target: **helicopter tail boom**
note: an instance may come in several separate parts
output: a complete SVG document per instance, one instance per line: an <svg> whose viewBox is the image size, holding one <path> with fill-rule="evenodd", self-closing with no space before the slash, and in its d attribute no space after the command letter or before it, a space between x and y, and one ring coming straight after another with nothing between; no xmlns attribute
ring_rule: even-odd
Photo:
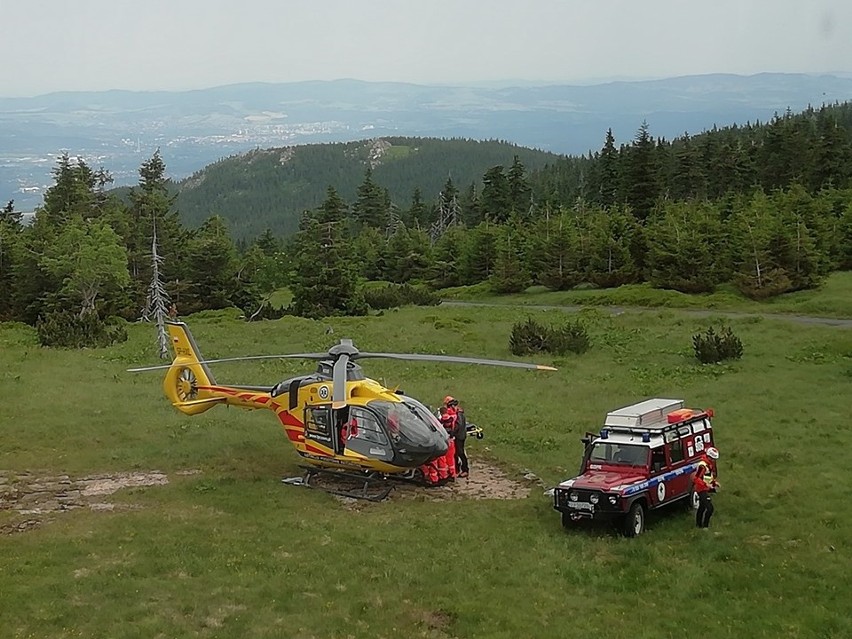
<svg viewBox="0 0 852 639"><path fill-rule="evenodd" d="M224 397L211 396L203 390L215 385L216 381L204 360L187 325L182 322L165 322L170 337L175 357L171 367L167 371L163 384L163 388L166 395L177 409L186 414L193 415L206 411L214 405L227 401Z"/></svg>

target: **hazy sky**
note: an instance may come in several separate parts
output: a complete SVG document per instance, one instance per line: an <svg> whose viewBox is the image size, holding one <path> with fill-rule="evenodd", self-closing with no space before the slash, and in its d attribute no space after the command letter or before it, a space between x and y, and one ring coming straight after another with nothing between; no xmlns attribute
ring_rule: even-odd
<svg viewBox="0 0 852 639"><path fill-rule="evenodd" d="M567 83L601 79L664 77L702 73L813 72L852 71L852 0L219 0L0 0L3 54L0 66L0 96L27 96L63 90L181 90L252 81L279 82L348 78L433 84L520 80Z"/></svg>

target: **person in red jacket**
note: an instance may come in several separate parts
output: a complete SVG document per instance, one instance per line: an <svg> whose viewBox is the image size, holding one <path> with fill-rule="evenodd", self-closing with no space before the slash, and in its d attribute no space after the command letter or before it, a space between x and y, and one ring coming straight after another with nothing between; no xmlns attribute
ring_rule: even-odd
<svg viewBox="0 0 852 639"><path fill-rule="evenodd" d="M696 515L696 526L700 528L709 528L710 520L715 510L711 498L711 494L716 491L719 485L715 475L714 466L715 462L719 457L719 451L714 447L709 447L699 461L698 466L693 477L693 489L698 496L699 503Z"/></svg>
<svg viewBox="0 0 852 639"><path fill-rule="evenodd" d="M444 404L449 412L455 417L455 423L452 432L452 439L454 440L455 448L454 463L457 475L464 478L469 476L469 464L465 449L467 430L466 420L463 409L459 405L458 400L451 396L444 397Z"/></svg>
<svg viewBox="0 0 852 639"><path fill-rule="evenodd" d="M449 481L454 481L457 475L456 468L456 449L454 435L457 423L456 414L446 406L441 406L439 411L441 423L448 435L448 449L443 458L443 466L445 474L441 479L445 479ZM439 473L442 467L439 461Z"/></svg>

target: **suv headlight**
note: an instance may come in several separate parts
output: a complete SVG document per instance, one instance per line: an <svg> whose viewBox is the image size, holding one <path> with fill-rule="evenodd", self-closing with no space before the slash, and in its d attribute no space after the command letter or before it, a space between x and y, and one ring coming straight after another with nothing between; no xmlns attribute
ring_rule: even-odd
<svg viewBox="0 0 852 639"><path fill-rule="evenodd" d="M576 502L578 500L578 496L577 493L573 491L569 491L568 496L569 494L569 499Z"/></svg>
<svg viewBox="0 0 852 639"><path fill-rule="evenodd" d="M599 501L599 496L597 493L593 493L590 497L590 502L593 504L597 504Z"/></svg>
<svg viewBox="0 0 852 639"><path fill-rule="evenodd" d="M610 495L608 498L609 503L614 506L617 502L619 498L615 495Z"/></svg>

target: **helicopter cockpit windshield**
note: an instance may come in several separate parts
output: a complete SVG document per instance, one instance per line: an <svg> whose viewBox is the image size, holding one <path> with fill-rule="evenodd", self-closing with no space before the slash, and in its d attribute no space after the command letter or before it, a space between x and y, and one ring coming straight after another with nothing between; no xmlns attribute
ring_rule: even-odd
<svg viewBox="0 0 852 639"><path fill-rule="evenodd" d="M368 407L377 412L387 425L388 432L394 442L400 446L420 449L434 445L436 434L440 433L440 424L424 405L411 397L403 397L401 402L393 402L381 400L376 400L369 402Z"/></svg>

